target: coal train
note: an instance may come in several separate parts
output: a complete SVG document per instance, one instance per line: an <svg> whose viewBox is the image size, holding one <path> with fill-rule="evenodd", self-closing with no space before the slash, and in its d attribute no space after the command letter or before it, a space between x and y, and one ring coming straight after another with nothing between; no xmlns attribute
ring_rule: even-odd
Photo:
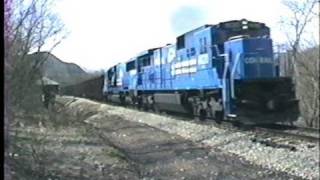
<svg viewBox="0 0 320 180"><path fill-rule="evenodd" d="M107 101L147 109L189 113L201 119L212 118L218 120L229 119L249 123L261 123L294 122L298 116L298 101L295 96L294 85L290 77L279 77L279 69L278 64L274 57L270 29L263 23L243 19L223 22L213 25L205 25L178 36L174 44L168 44L162 47L149 49L138 54L126 62L117 64L105 71L104 84L102 89L103 95Z"/></svg>
<svg viewBox="0 0 320 180"><path fill-rule="evenodd" d="M65 95L80 97L82 97L94 100L101 101L104 99L101 89L103 88L104 82L104 75L100 75L94 78L72 85L65 86L61 88L61 93Z"/></svg>

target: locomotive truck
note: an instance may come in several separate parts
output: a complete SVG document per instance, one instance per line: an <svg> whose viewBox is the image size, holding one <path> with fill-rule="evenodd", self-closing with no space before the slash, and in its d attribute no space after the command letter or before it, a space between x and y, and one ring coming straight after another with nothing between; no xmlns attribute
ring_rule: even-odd
<svg viewBox="0 0 320 180"><path fill-rule="evenodd" d="M294 85L290 77L279 77L279 70L278 63L274 57L270 29L263 23L243 19L224 22L213 25L205 25L178 36L175 43L161 47L149 49L138 54L126 62L117 64L106 71L104 80L103 93L106 100L124 105L136 106L140 108L147 109L189 113L201 119L209 117L217 120L228 119L249 123L261 123L292 122L296 120L298 115L298 101L295 96Z"/></svg>

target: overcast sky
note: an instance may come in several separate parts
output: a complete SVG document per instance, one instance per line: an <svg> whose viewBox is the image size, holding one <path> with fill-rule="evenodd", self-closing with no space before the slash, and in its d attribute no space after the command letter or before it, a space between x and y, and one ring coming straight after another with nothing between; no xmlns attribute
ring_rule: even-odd
<svg viewBox="0 0 320 180"><path fill-rule="evenodd" d="M149 48L158 47L175 41L175 37L185 32L204 24L214 24L225 21L245 18L249 20L263 22L267 24L271 29L272 38L276 42L284 42L286 39L285 35L281 32L279 22L281 16L286 16L288 12L285 7L281 4L281 0L173 0L68 0L59 0L55 5L54 9L59 15L70 33L66 39L52 51L56 56L62 60L68 62L73 62L86 69L93 70L104 69L122 61L125 61L134 56L138 53ZM310 30L314 32L319 32L318 27Z"/></svg>

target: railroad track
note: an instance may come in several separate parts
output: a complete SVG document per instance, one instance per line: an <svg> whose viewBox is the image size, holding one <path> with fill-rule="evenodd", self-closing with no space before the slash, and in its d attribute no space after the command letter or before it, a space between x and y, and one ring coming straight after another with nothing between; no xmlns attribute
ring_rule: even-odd
<svg viewBox="0 0 320 180"><path fill-rule="evenodd" d="M177 119L203 125L209 125L235 132L236 131L251 131L257 134L262 134L270 136L290 137L293 138L313 142L319 142L320 129L311 128L294 126L279 124L253 125L247 125L239 123L234 121L228 120L224 120L218 123L212 118L208 118L202 121L198 120L194 120L192 116L181 113L175 113L167 112L164 114L157 113L152 111L146 111L135 108L136 107L127 106L124 108L146 112L163 116ZM123 107L117 104L109 103L102 101L93 100L94 102L109 104L109 105Z"/></svg>
<svg viewBox="0 0 320 180"><path fill-rule="evenodd" d="M256 133L260 133L267 134L271 136L289 137L306 141L313 142L318 142L320 141L319 137L320 129L311 128L294 126L287 125L281 124L276 124L254 125L247 125L233 121L229 120L223 120L218 124L213 118L208 118L202 121L198 120L195 120L192 116L181 113L166 112L165 114L161 114L151 111L143 111L150 113L164 116L194 123L204 125L213 125L220 128L226 129L232 131L252 131ZM135 110L139 109L132 107L128 106L125 108L129 108ZM116 105L112 103L108 103L106 104ZM102 102L105 103L107 102ZM119 106L122 107L124 106ZM138 110L141 111L143 110Z"/></svg>
<svg viewBox="0 0 320 180"><path fill-rule="evenodd" d="M226 129L233 132L240 131L251 131L257 134L263 133L264 135L273 136L288 137L301 140L312 142L319 142L320 133L320 129L294 126L279 124L252 125L248 125L229 120L223 120L218 124L213 118L208 118L204 121L196 120L192 117L185 114L177 113L166 113L164 117L169 117L181 120L203 125L212 125L216 127ZM149 113L158 114L158 113L148 111Z"/></svg>
<svg viewBox="0 0 320 180"><path fill-rule="evenodd" d="M291 137L293 138L311 142L319 142L320 133L320 129L303 127L294 126L281 124L276 124L254 125L247 125L233 121L229 120L223 120L218 124L213 118L208 118L202 121L198 120L194 120L194 118L188 115L181 113L170 113L166 112L165 114L161 114L150 111L144 111L146 112L159 115L163 115L163 116L177 119L203 125L213 125L220 128L226 129L233 132L238 131L252 131L256 133L262 133L267 134L270 136ZM132 109L137 110L137 109L130 107L128 108Z"/></svg>
<svg viewBox="0 0 320 180"><path fill-rule="evenodd" d="M268 134L280 136L291 137L312 142L318 142L319 144L320 137L319 139L320 134L320 130L319 129L311 128L300 127L296 126L280 125L269 125L269 127L267 126L259 126L255 127L255 131L260 132L266 133Z"/></svg>

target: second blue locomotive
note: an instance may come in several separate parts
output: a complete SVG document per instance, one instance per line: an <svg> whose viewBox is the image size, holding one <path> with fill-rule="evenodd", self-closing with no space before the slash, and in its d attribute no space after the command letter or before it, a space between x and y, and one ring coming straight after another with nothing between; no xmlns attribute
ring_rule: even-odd
<svg viewBox="0 0 320 180"><path fill-rule="evenodd" d="M201 119L209 117L219 120L230 118L240 121L259 123L272 123L282 121L296 121L298 114L298 102L295 97L294 88L290 78L279 77L279 71L278 64L273 57L272 42L270 38L270 29L263 23L248 21L244 19L219 23L215 25L205 25L177 37L176 43L167 45L163 47L150 49L139 54L125 63L119 63L106 71L103 93L107 100L125 105L132 105L146 109L174 111L191 113Z"/></svg>

